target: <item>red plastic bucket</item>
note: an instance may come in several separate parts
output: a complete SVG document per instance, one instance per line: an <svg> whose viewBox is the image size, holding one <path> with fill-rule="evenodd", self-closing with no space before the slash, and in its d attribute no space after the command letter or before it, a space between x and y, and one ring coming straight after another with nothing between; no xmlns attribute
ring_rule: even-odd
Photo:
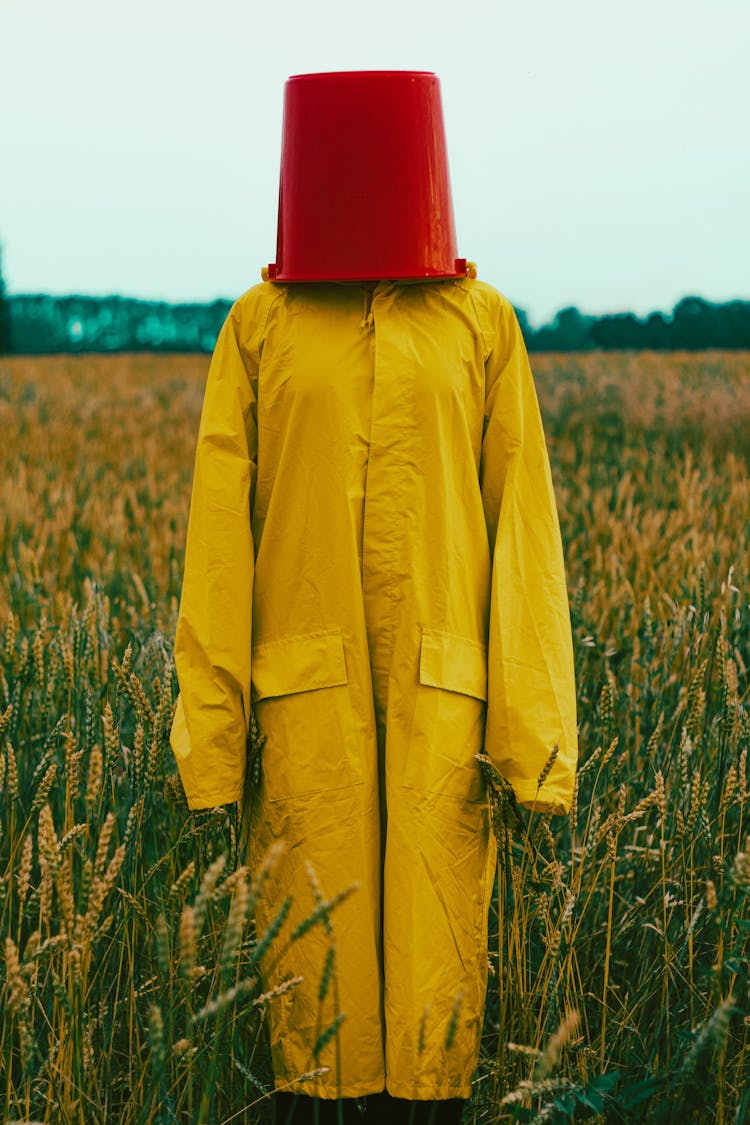
<svg viewBox="0 0 750 1125"><path fill-rule="evenodd" d="M269 265L268 278L280 281L303 281L457 277L466 275L466 260L458 258L439 81L432 72L398 71L358 71L295 75L285 83L276 262Z"/></svg>

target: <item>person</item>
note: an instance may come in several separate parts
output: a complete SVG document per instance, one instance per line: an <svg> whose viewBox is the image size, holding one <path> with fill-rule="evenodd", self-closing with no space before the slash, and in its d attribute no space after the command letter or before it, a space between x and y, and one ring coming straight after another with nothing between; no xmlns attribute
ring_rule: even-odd
<svg viewBox="0 0 750 1125"><path fill-rule="evenodd" d="M285 850L266 874L256 909L257 932L269 940L262 966L268 990L299 977L267 1005L279 1121L351 1119L358 1098L367 1101L367 1120L458 1122L477 1065L486 987L488 906L495 868L487 790L476 755L487 754L523 807L563 812L570 808L577 757L574 668L560 529L540 414L523 338L511 303L457 255L439 81L431 72L367 71L296 75L286 83L276 261L230 309L211 359L199 429L175 650L180 689L170 740L191 810L242 801L250 865L259 871L271 845L282 840ZM263 735L258 784L247 765L251 716Z"/></svg>

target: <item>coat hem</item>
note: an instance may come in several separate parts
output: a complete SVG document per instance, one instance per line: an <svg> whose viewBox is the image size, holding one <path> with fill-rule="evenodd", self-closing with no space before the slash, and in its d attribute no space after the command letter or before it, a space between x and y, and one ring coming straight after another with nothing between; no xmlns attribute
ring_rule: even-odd
<svg viewBox="0 0 750 1125"><path fill-rule="evenodd" d="M312 1082L304 1082L304 1089L299 1088L302 1084L298 1081L289 1081L277 1078L274 1091L293 1094L298 1094L303 1097L316 1097L326 1100L335 1100L340 1097L353 1098L368 1096L383 1092L385 1085L385 1080L352 1084L344 1084L333 1088L329 1085L323 1085Z"/></svg>
<svg viewBox="0 0 750 1125"><path fill-rule="evenodd" d="M391 1096L410 1100L441 1100L458 1097L468 1099L472 1091L471 1082L458 1085L421 1085L417 1086L385 1080L355 1084L343 1084L335 1089L313 1083L305 1083L306 1090L298 1089L300 1083L278 1079L273 1092L297 1094L303 1097L316 1097L326 1100L335 1100L340 1097L348 1098L369 1096L381 1093L386 1090Z"/></svg>
<svg viewBox="0 0 750 1125"><path fill-rule="evenodd" d="M548 812L565 815L569 812L572 798L569 794L553 790L542 791L535 781L523 780L518 780L508 777L508 782L512 786L517 802L525 807L541 813Z"/></svg>
<svg viewBox="0 0 750 1125"><path fill-rule="evenodd" d="M198 810L217 807L230 804L241 799L243 791L241 787L232 795L220 793L215 796L217 797L197 795L186 796L189 809L194 810Z"/></svg>
<svg viewBox="0 0 750 1125"><path fill-rule="evenodd" d="M409 1084L387 1081L386 1086L388 1093L395 1097L413 1100L442 1100L452 1098L461 1098L468 1099L471 1094L471 1083L464 1083L457 1085L440 1084L436 1085L432 1084L414 1086Z"/></svg>

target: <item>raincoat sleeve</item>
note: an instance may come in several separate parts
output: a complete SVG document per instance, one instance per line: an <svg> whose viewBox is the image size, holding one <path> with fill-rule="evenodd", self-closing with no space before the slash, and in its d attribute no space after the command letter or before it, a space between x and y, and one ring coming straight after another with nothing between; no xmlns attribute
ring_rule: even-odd
<svg viewBox="0 0 750 1125"><path fill-rule="evenodd" d="M250 517L255 485L257 452L256 401L251 380L253 353L240 345L238 313L236 304L221 328L209 368L199 428L187 534L183 583L175 640L175 662L180 691L169 737L190 809L203 809L241 799L245 775L250 706L250 659L254 549Z"/></svg>
<svg viewBox="0 0 750 1125"><path fill-rule="evenodd" d="M560 529L540 411L522 334L512 304L502 297L500 314L485 367L485 413L480 474L483 501L492 555L491 593L488 650L488 696L484 752L513 788L518 804L541 811L568 812L571 804L577 763L576 699L571 628ZM555 745L558 751L546 773L545 768Z"/></svg>

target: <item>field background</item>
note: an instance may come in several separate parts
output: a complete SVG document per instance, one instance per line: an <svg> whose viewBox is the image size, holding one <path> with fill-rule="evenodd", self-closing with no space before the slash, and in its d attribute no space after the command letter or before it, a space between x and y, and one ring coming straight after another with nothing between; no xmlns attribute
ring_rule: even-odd
<svg viewBox="0 0 750 1125"><path fill-rule="evenodd" d="M566 553L578 681L581 766L571 817L517 819L500 785L492 801L500 855L483 1054L465 1121L744 1122L750 1120L750 812L748 772L750 352L599 352L535 355L533 365L549 444ZM140 355L0 359L0 1115L4 1121L249 1122L270 1119L272 1085L261 1022L267 1004L258 973L266 948L249 921L258 877L243 866L238 807L188 813L167 738L177 686L171 659L198 421L208 356ZM328 1058L321 1042L310 1069Z"/></svg>

